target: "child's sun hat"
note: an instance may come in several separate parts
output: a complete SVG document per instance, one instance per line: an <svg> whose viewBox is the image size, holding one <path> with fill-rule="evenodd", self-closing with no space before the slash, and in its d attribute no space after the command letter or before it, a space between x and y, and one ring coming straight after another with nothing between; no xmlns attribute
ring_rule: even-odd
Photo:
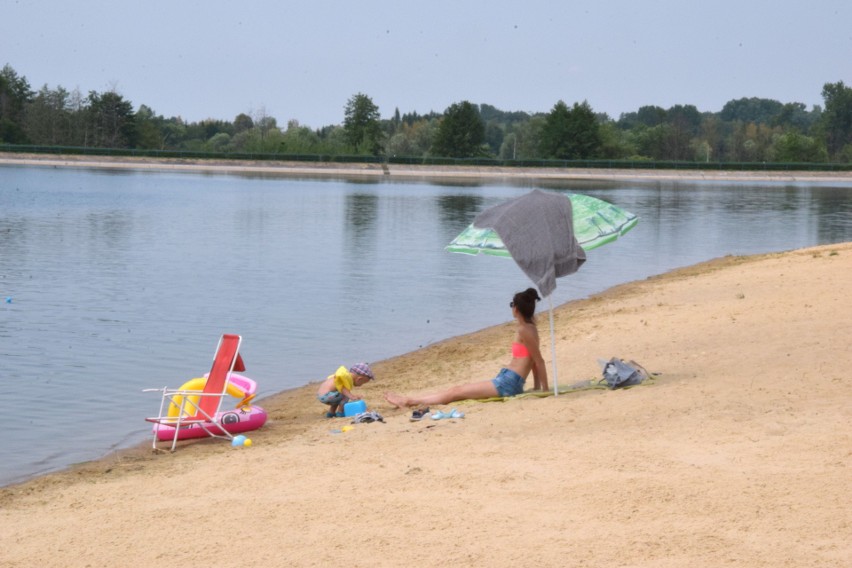
<svg viewBox="0 0 852 568"><path fill-rule="evenodd" d="M349 370L350 372L364 376L371 380L376 379L368 363L364 362L353 365Z"/></svg>

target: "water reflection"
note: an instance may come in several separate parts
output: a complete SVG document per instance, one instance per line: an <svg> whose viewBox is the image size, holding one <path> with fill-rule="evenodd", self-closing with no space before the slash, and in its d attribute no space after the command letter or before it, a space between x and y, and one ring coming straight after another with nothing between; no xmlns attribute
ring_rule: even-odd
<svg viewBox="0 0 852 568"><path fill-rule="evenodd" d="M809 190L811 197L811 204L810 215L816 221L818 239L822 242L838 242L845 241L852 232L852 207L843 189L817 187Z"/></svg>
<svg viewBox="0 0 852 568"><path fill-rule="evenodd" d="M346 209L346 218L347 228L353 228L357 230L364 229L368 229L374 226L378 212L378 203L379 199L377 195L372 193L353 193L345 197Z"/></svg>
<svg viewBox="0 0 852 568"><path fill-rule="evenodd" d="M478 195L442 195L437 197L437 203L440 215L440 220L443 227L450 233L456 233L460 232L470 224L477 214L483 210L483 198Z"/></svg>

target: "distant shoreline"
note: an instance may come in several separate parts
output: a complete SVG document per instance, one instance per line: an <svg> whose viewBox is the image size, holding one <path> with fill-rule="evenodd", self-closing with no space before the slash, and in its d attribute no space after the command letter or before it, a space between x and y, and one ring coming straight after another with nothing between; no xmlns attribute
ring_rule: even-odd
<svg viewBox="0 0 852 568"><path fill-rule="evenodd" d="M579 180L664 181L730 181L807 182L852 182L852 172L704 170L642 170L607 168L516 168L489 166L447 166L433 165L289 162L285 161L213 160L170 158L94 156L1 153L0 165L21 165L45 167L86 168L132 170L201 172L224 174L292 177L391 179L433 181L461 180L465 181L486 180L533 180L548 181Z"/></svg>

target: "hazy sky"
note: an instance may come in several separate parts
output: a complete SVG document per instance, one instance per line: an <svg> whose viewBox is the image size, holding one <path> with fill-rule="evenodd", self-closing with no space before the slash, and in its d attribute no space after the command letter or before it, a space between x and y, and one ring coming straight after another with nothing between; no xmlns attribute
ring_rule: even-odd
<svg viewBox="0 0 852 568"><path fill-rule="evenodd" d="M195 121L207 118L233 120L236 114L265 112L283 126L292 118L312 128L342 123L346 101L357 92L368 94L386 119L395 113L441 111L455 102L487 103L508 111L547 112L560 99L569 104L586 100L594 110L615 117L645 105L694 104L700 111L718 111L731 99L752 96L822 106L822 85L839 81L852 86L852 0L773 1L607 0L448 1L250 0L46 1L0 0L0 65L9 64L37 90L43 85L102 92L114 89L137 108L143 103L159 114Z"/></svg>

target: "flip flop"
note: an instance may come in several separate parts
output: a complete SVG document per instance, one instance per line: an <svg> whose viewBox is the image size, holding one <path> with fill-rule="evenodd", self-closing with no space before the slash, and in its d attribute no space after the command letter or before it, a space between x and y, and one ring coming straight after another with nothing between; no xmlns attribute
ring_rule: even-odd
<svg viewBox="0 0 852 568"><path fill-rule="evenodd" d="M414 410L411 417L410 416L410 421L418 421L422 420L425 416L429 414L430 409L426 406L425 408Z"/></svg>
<svg viewBox="0 0 852 568"><path fill-rule="evenodd" d="M438 411L430 416L433 420L450 419L458 419L464 417L464 413L460 412L454 408L447 412Z"/></svg>
<svg viewBox="0 0 852 568"><path fill-rule="evenodd" d="M330 412L326 412L325 415L326 418L334 418L335 416L335 414L334 413L329 411Z"/></svg>

